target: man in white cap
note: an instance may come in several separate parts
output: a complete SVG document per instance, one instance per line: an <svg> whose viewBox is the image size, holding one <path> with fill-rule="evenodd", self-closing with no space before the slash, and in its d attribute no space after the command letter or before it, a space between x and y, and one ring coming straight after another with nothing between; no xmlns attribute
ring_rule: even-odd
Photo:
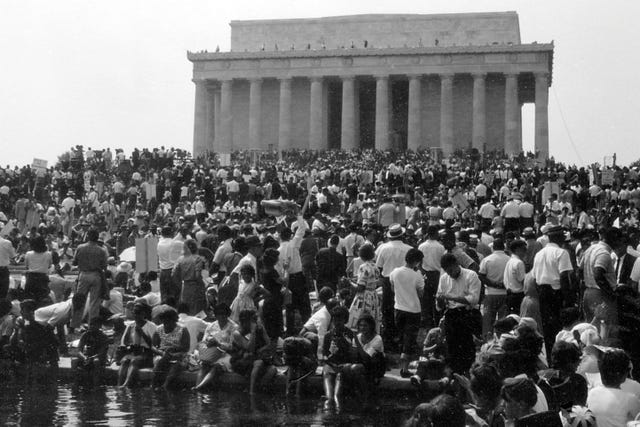
<svg viewBox="0 0 640 427"><path fill-rule="evenodd" d="M402 267L405 263L405 257L407 253L412 247L402 241L405 230L400 224L392 224L389 228L387 234L388 241L380 245L376 251L376 266L380 269L383 293L381 308L384 328L383 337L386 347L393 347L393 339L396 338L395 330L394 311L394 296L389 277L391 273L395 268Z"/></svg>

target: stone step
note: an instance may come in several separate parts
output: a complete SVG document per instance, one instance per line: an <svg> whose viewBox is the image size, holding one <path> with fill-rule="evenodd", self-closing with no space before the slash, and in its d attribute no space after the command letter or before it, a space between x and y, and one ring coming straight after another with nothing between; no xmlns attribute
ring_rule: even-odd
<svg viewBox="0 0 640 427"><path fill-rule="evenodd" d="M381 380L377 389L384 394L392 394L396 393L407 394L416 391L411 385L409 380L401 377L398 369L390 369ZM221 389L242 389L248 387L248 379L236 373L223 373L216 382L217 387ZM315 374L308 377L306 389L322 396L323 391L322 376L322 368L318 367ZM285 375L286 367L278 367L278 373L269 387L270 393L284 394L286 381ZM59 376L68 380L73 380L77 373L72 368L72 357L61 357L59 363ZM105 368L104 375L104 381L108 384L117 384L118 367L115 363ZM195 386L196 372L184 371L178 380L189 388ZM152 369L141 369L139 375L139 381L146 385L150 384L153 377Z"/></svg>

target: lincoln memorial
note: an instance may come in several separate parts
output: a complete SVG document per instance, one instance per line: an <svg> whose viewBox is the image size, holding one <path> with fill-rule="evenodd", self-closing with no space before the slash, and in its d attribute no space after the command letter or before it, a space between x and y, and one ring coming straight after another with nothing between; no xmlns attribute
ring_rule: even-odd
<svg viewBox="0 0 640 427"><path fill-rule="evenodd" d="M423 15L361 15L306 19L231 21L231 51L189 52L188 58L192 63L195 88L194 139L193 154L197 156L207 151L225 154L241 149L269 150L304 149L314 150L367 148L403 150L440 150L446 155L458 149L502 150L511 155L522 150L522 104L535 103L535 149L541 159L548 157L548 90L552 80L553 43L521 43L518 16L515 12L487 13Z"/></svg>

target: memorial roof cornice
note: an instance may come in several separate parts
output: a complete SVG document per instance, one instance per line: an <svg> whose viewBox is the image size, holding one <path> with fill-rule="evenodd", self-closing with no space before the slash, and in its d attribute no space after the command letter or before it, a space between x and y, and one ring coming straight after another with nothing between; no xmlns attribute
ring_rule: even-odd
<svg viewBox="0 0 640 427"><path fill-rule="evenodd" d="M308 58L337 57L388 56L419 55L466 54L501 53L532 52L553 52L555 44L551 43L543 43L486 45L482 46L453 46L429 47L363 48L326 49L307 50L305 49L295 50L228 52L187 52L187 59L192 62L205 61L228 60L263 59Z"/></svg>

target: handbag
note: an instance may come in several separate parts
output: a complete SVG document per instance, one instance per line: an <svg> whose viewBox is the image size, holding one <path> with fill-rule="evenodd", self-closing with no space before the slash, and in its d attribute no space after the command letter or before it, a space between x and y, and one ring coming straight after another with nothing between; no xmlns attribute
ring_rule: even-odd
<svg viewBox="0 0 640 427"><path fill-rule="evenodd" d="M200 362L213 363L222 358L225 354L225 352L216 346L208 346L206 343L202 342L198 344L198 358Z"/></svg>

